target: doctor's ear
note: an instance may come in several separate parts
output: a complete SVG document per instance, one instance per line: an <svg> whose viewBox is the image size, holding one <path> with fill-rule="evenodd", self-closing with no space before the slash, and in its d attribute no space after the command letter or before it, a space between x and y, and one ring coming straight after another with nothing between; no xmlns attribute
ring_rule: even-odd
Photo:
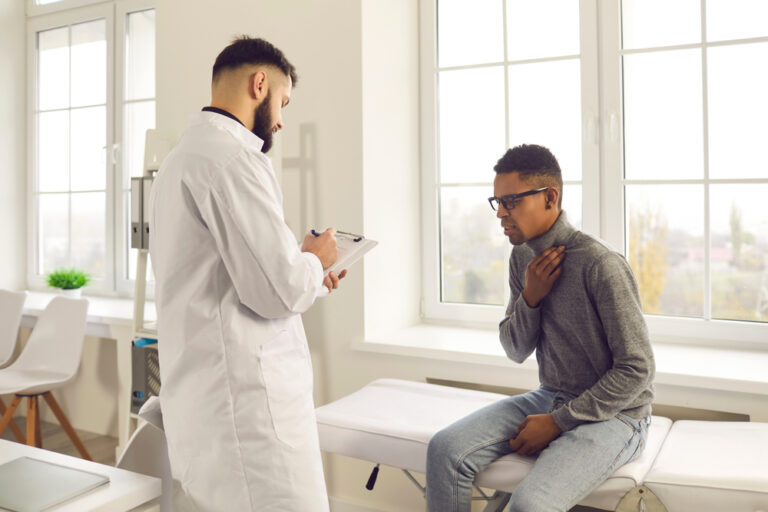
<svg viewBox="0 0 768 512"><path fill-rule="evenodd" d="M258 100L266 96L268 88L267 77L266 73L260 70L254 73L250 76L249 85L249 92L251 97Z"/></svg>

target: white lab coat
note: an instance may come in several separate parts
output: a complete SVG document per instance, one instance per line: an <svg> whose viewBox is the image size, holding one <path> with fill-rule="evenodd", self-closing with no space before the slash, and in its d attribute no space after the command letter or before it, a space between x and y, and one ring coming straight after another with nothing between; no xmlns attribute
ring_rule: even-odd
<svg viewBox="0 0 768 512"><path fill-rule="evenodd" d="M311 361L300 315L325 293L322 264L314 254L301 252L283 217L281 192L269 159L260 151L263 141L234 120L213 112L202 112L194 116L188 129L163 163L153 185L150 201L151 258L156 280L162 410L173 476L182 490L175 501L176 510L322 512L328 510L312 396L313 383Z"/></svg>

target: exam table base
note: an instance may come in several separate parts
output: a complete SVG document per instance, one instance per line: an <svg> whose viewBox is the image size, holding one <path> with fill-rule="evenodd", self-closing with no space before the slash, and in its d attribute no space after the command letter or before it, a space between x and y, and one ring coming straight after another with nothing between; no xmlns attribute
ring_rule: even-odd
<svg viewBox="0 0 768 512"><path fill-rule="evenodd" d="M644 485L640 485L627 492L618 505L615 512L668 512L667 509L653 492ZM480 495L471 499L476 500L488 501L482 512L503 512L511 497L511 494L501 491L495 491L493 495L489 496L482 491L479 487L474 486ZM418 482L408 470L403 469L402 471L408 478L419 490L424 497L426 493L425 487Z"/></svg>

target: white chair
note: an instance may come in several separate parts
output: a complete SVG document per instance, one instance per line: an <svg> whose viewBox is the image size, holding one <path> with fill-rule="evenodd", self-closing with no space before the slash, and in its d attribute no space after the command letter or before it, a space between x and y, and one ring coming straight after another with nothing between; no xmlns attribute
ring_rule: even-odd
<svg viewBox="0 0 768 512"><path fill-rule="evenodd" d="M23 311L23 307L26 297L26 292L15 292L4 290L0 290L0 367L4 366L11 359L17 340L19 327ZM15 422L11 422L10 425L14 435L19 442L25 443L25 437ZM4 401L0 397L0 415L4 415L7 409Z"/></svg>
<svg viewBox="0 0 768 512"><path fill-rule="evenodd" d="M0 290L0 368L9 361L13 353L15 347L24 304L26 297L26 292L14 292L6 290Z"/></svg>
<svg viewBox="0 0 768 512"><path fill-rule="evenodd" d="M131 437L115 467L162 479L162 494L160 500L160 512L172 512L172 499L174 488L167 448L167 444L163 428L159 399L152 396L141 409L139 416L147 421L140 426Z"/></svg>
<svg viewBox="0 0 768 512"><path fill-rule="evenodd" d="M62 297L54 297L40 316L24 349L16 361L5 369L0 370L0 394L14 393L14 398L0 421L0 435L12 420L13 415L23 398L27 397L26 440L28 445L42 447L38 401L40 394L44 398L67 434L83 458L93 460L90 456L50 391L66 384L75 376L80 363L85 331L88 302L84 299L70 299Z"/></svg>

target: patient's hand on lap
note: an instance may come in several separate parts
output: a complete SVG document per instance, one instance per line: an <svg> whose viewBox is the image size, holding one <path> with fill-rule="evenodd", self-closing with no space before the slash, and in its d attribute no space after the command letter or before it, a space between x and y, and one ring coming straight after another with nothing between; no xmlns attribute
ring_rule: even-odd
<svg viewBox="0 0 768 512"><path fill-rule="evenodd" d="M535 455L548 446L550 442L557 438L563 432L555 422L551 414L528 415L515 431L514 437L510 442L510 448L514 451L521 455Z"/></svg>

